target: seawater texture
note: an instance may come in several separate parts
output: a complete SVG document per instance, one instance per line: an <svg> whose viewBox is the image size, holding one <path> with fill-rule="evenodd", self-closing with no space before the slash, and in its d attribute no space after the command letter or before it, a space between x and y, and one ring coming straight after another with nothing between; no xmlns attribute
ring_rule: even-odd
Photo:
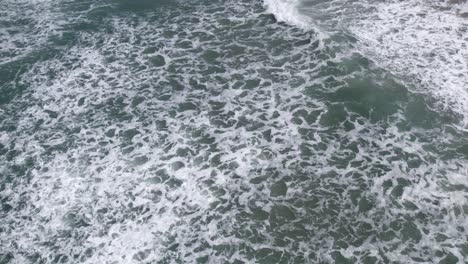
<svg viewBox="0 0 468 264"><path fill-rule="evenodd" d="M372 1L334 0L330 1L310 0L297 0L294 5L295 9L302 9L301 16L328 31L332 31L336 34L346 34L356 39L355 49L381 67L394 74L403 82L409 85L413 91L427 94L436 100L437 111L450 111L462 117L460 126L465 129L468 127L468 65L468 2L464 0L451 0L445 1L425 0L395 1L397 0Z"/></svg>
<svg viewBox="0 0 468 264"><path fill-rule="evenodd" d="M411 3L378 1L369 7L369 18L378 13L384 20L358 19L344 28L335 2L221 1L104 0L100 1L0 0L0 263L463 263L468 261L467 180L468 137L463 116L466 75L459 76L466 64L460 57L444 57L447 51L438 46L435 58L446 58L446 64L429 61L419 69L413 60L427 49L415 45L414 57L399 54L388 63L393 46L383 47L398 39L398 35L386 34L384 28L392 26L389 7L398 6L401 17L409 16ZM462 41L454 34L452 49L464 52ZM420 79L423 84L408 82L404 78ZM415 24L400 29L417 31ZM435 72L441 64L449 70ZM317 17L309 12L315 4ZM459 32L454 27L445 34ZM427 8L426 18L434 16ZM330 15L337 20L320 19ZM449 103L441 110L445 98ZM374 37L386 39L375 42Z"/></svg>

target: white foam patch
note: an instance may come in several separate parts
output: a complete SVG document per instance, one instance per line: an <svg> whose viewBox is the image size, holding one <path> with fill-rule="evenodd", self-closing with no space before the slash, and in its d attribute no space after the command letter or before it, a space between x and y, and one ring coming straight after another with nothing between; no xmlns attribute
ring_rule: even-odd
<svg viewBox="0 0 468 264"><path fill-rule="evenodd" d="M273 14L278 21L284 22L304 28L309 28L312 26L311 19L306 16L299 13L298 8L299 0L264 0L264 4L266 7L266 11Z"/></svg>
<svg viewBox="0 0 468 264"><path fill-rule="evenodd" d="M384 1L328 1L302 0L294 3L294 10L300 10L299 14L289 11L282 11L291 9L281 7L276 10L288 17L292 15L296 19L289 19L292 24L297 24L302 27L303 22L312 23L333 38L342 38L349 34L357 39L358 43L355 47L357 51L373 61L378 66L393 74L410 87L412 91L423 93L436 100L435 105L436 111L452 112L459 116L461 121L460 127L466 129L468 125L468 75L468 22L466 9L468 5L465 1L423 1L419 0L403 1L388 0ZM281 2L284 6L290 2ZM308 16L308 19L302 19L303 16ZM301 23L294 21L298 19Z"/></svg>
<svg viewBox="0 0 468 264"><path fill-rule="evenodd" d="M468 21L464 18L457 15L456 9L425 1L387 1L378 3L369 3L368 7L372 8L372 13L354 14L356 16L349 25L344 25L360 42L358 49L375 61L379 65L401 77L418 91L426 93L437 99L442 111L452 111L462 116L464 126L468 125L468 85Z"/></svg>

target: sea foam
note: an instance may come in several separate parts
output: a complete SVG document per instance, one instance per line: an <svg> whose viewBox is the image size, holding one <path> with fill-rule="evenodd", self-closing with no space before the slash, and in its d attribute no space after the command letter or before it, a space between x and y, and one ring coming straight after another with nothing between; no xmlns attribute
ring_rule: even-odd
<svg viewBox="0 0 468 264"><path fill-rule="evenodd" d="M300 0L264 0L264 4L267 12L273 14L278 21L283 22L297 26L306 29L311 28L311 22L312 22L310 18L300 13L297 8Z"/></svg>
<svg viewBox="0 0 468 264"><path fill-rule="evenodd" d="M460 128L466 129L468 122L468 21L465 17L468 9L468 3L451 3L442 1L395 1L391 0L374 2L366 0L354 1L340 1L290 0L286 1L270 0L264 0L268 12L273 13L278 20L305 29L312 29L322 32L322 36L341 38L349 36L358 42L351 44L355 52L359 53L371 60L375 65L394 75L400 81L406 84L409 90L426 95L430 100L434 101L432 107L438 111L452 112L460 118Z"/></svg>

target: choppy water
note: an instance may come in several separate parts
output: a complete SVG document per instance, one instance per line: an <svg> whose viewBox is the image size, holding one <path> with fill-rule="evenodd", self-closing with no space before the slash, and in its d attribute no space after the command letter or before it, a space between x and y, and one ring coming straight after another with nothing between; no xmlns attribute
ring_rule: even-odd
<svg viewBox="0 0 468 264"><path fill-rule="evenodd" d="M192 0L113 0L91 1L65 0L0 0L0 263L468 263L468 28L468 6L463 1L315 0Z"/></svg>

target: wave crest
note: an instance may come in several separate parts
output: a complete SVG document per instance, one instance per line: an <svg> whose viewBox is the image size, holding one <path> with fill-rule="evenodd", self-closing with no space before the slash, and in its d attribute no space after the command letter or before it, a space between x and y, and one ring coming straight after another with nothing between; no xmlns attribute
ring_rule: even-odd
<svg viewBox="0 0 468 264"><path fill-rule="evenodd" d="M277 0L264 0L264 5L267 12L273 14L278 21L283 22L297 26L304 29L308 29L311 27L311 23L310 18L306 16L301 14L298 10L298 6L299 2L298 0L283 0L285 1Z"/></svg>

